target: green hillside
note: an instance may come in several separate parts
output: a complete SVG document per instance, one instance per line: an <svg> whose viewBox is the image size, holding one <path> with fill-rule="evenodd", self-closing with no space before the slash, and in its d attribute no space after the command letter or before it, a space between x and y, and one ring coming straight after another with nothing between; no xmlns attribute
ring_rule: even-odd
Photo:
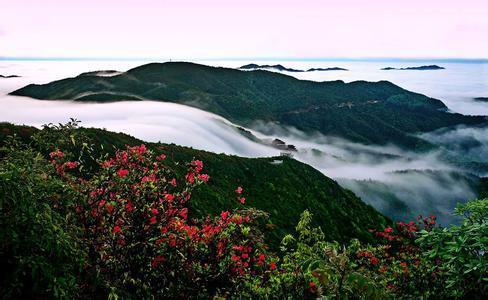
<svg viewBox="0 0 488 300"><path fill-rule="evenodd" d="M422 149L429 147L428 143L410 134L430 131L443 127L461 124L478 124L487 122L485 118L448 113L446 107L441 101L405 90L387 81L373 82L358 81L349 83L341 81L319 82L300 80L279 73L264 71L243 71L226 68L218 68L190 63L171 63L152 63L135 68L116 76L104 77L86 74L41 85L32 84L13 92L12 95L28 96L39 99L70 99L81 101L157 100L184 104L215 113L241 125L248 125L257 120L277 122L283 125L292 126L307 132L318 131L327 135L333 135L368 144L383 144L391 142L413 149Z"/></svg>
<svg viewBox="0 0 488 300"><path fill-rule="evenodd" d="M363 202L350 191L342 188L334 181L308 165L289 158L262 158L252 159L213 153L175 145L145 144L150 148L155 149L163 146L171 162L170 167L182 175L184 163L194 158L204 161L204 169L211 177L209 183L200 187L193 195L190 214L200 217L241 206L236 200L234 192L238 184L245 189L246 207L254 207L270 213L269 235L273 243L271 246L275 247L284 235L293 231L301 213L306 209L315 211L314 225L322 226L328 240L347 241L354 237L364 241L370 241L372 237L368 230L390 223L388 219ZM58 143L56 136L67 135L61 130L46 128L41 131L31 127L0 123L0 147L8 136L16 133L24 143L30 143L44 152L51 151L57 147L68 150L71 146ZM144 142L125 134L96 129L79 128L68 134L94 145L94 158L106 153L112 155L116 148L122 148L126 145L139 145ZM80 152L75 146L71 151ZM276 160L282 162L278 164L272 162ZM31 139L32 134L37 138Z"/></svg>

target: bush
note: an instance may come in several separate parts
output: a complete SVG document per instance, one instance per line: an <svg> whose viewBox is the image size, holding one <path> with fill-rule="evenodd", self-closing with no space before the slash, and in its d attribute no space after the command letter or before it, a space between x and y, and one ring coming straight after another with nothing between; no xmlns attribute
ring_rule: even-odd
<svg viewBox="0 0 488 300"><path fill-rule="evenodd" d="M64 154L58 151L50 153L59 175L72 184L74 189L79 191L79 203L76 208L84 234L83 240L89 249L90 260L95 268L94 273L99 275L107 291L114 295L144 297L186 297L197 294L211 296L229 293L250 293L248 284L244 283L252 274L253 280L267 276L272 266L261 233L255 223L267 214L251 209L221 212L220 216L199 220L190 217L187 206L193 188L209 180L209 175L201 173L204 164L197 160L191 162L184 178L177 178L165 165L165 155L161 153L157 155L143 145L117 152L115 158L100 162L101 170L88 180L71 179L65 170L70 168L70 162L63 162ZM242 189L238 187L236 201L244 203L245 199L241 197Z"/></svg>
<svg viewBox="0 0 488 300"><path fill-rule="evenodd" d="M430 231L421 231L418 241L425 257L430 260L442 262L432 266L431 271L442 275L444 279L443 289L443 293L446 297L459 298L486 299L488 293L488 199L472 201L463 204L459 204L455 210L455 214L463 217L462 225L452 225L446 228L436 228Z"/></svg>
<svg viewBox="0 0 488 300"><path fill-rule="evenodd" d="M79 277L86 258L86 254L79 241L78 237L80 233L76 225L71 208L77 194L73 189L57 176L50 163L38 153L30 149L22 149L14 143L2 148L2 157L0 164L0 242L1 267L2 271L0 292L4 298L37 298L42 297L71 298L78 294L80 283Z"/></svg>

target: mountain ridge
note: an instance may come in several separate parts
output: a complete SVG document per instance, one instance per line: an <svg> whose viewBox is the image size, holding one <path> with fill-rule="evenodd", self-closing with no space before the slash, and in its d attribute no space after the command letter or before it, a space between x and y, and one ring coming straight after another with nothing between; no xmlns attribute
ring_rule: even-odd
<svg viewBox="0 0 488 300"><path fill-rule="evenodd" d="M41 85L28 85L10 94L50 100L107 101L134 100L142 100L146 99L177 103L196 107L219 115L239 125L248 126L256 121L272 122L294 127L307 133L318 132L325 135L337 136L367 144L381 144L394 143L412 149L430 148L429 143L412 135L441 128L461 124L478 124L487 122L486 118L466 116L447 112L447 107L439 100L405 90L387 81L372 82L358 81L347 83L340 81L329 81L319 82L302 80L283 74L263 70L247 71L182 62L169 63L151 63L131 69L124 73L109 77L87 75L64 79Z"/></svg>

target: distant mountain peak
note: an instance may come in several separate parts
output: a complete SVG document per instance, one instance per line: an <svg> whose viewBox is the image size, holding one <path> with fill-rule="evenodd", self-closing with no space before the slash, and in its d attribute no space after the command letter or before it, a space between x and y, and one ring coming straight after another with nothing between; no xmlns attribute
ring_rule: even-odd
<svg viewBox="0 0 488 300"><path fill-rule="evenodd" d="M383 68L380 70L437 70L446 69L443 67L441 67L437 65L423 65L425 66L411 67L400 68L388 67Z"/></svg>

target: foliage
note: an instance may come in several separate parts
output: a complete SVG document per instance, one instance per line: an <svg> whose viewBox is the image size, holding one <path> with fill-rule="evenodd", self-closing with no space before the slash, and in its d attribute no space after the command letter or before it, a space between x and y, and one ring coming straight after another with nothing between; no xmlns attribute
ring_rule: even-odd
<svg viewBox="0 0 488 300"><path fill-rule="evenodd" d="M282 245L282 250L285 254L283 258L283 266L289 275L296 273L298 269L302 278L306 279L309 287L307 292L317 297L322 296L328 298L361 297L359 298L379 299L388 295L377 280L377 275L366 268L360 267L359 268L353 257L360 245L357 240L353 240L348 248L337 243L326 242L324 232L319 228L314 228L310 227L312 216L307 210L302 215L301 219L296 228L298 236L296 238L290 235L286 236L283 240Z"/></svg>
<svg viewBox="0 0 488 300"><path fill-rule="evenodd" d="M84 250L81 246L78 237L80 233L70 209L71 205L77 200L75 191L62 180L57 177L54 169L39 153L30 149L20 149L15 139L2 148L2 157L0 165L0 245L1 267L2 271L0 293L5 298L39 297L46 298L54 297L59 298L70 298L78 294L80 286L79 277L82 273L82 268L86 259Z"/></svg>
<svg viewBox="0 0 488 300"><path fill-rule="evenodd" d="M459 204L455 210L455 214L463 217L462 225L452 225L446 228L436 228L430 231L422 231L418 240L417 240L425 256L430 260L437 260L443 262L432 266L431 271L442 274L445 279L444 293L446 297L461 298L482 298L488 294L488 199L476 201L471 201L464 204Z"/></svg>

